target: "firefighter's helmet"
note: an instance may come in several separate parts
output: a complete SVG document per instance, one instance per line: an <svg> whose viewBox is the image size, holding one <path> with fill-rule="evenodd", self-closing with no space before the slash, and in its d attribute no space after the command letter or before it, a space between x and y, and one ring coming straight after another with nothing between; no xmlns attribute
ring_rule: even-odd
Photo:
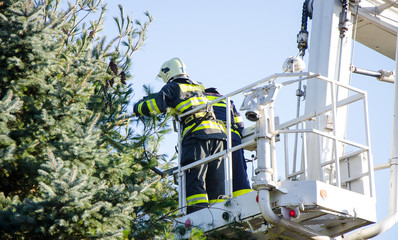
<svg viewBox="0 0 398 240"><path fill-rule="evenodd" d="M178 58L172 58L162 64L158 77L162 78L165 83L177 77L182 76L188 77L186 70L186 67L182 60Z"/></svg>

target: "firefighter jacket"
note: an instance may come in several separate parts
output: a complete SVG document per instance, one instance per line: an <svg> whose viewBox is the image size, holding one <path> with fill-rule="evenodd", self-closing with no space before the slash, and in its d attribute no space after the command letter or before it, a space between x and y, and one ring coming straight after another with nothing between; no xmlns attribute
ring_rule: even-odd
<svg viewBox="0 0 398 240"><path fill-rule="evenodd" d="M208 104L208 100L205 95L201 86L189 79L185 78L178 78L169 82L157 93L140 101L134 105L134 113L141 115L149 116L153 114L159 114L166 111L167 108L172 108L177 116L178 115L191 110L199 106ZM188 144L196 139L216 139L225 140L226 136L220 123L216 122L214 118L211 110L205 108L193 114L180 119L183 126L182 138L183 138L182 144Z"/></svg>
<svg viewBox="0 0 398 240"><path fill-rule="evenodd" d="M231 126L232 140L235 141L239 142L241 141L242 131L244 127L244 125L243 120L239 112L237 111L235 106L231 100ZM224 123L224 128L226 125L226 99L223 99L213 105L213 108L216 118ZM223 96L214 88L207 88L205 92L206 96L207 97L209 101L213 101Z"/></svg>

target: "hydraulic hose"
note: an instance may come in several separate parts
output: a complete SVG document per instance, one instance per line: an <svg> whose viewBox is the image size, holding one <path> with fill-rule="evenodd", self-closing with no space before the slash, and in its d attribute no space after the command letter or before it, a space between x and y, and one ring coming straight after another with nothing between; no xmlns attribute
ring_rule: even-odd
<svg viewBox="0 0 398 240"><path fill-rule="evenodd" d="M305 0L303 4L302 13L301 27L300 31L297 36L297 41L298 45L299 53L300 56L304 56L305 52L308 47L308 39L307 22L308 18L310 18L312 17L309 13L308 9L310 0Z"/></svg>

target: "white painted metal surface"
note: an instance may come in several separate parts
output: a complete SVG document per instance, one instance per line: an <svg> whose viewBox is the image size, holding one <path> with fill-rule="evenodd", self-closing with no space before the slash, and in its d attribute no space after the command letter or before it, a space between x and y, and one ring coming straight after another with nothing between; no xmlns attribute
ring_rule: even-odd
<svg viewBox="0 0 398 240"><path fill-rule="evenodd" d="M393 4L384 4L389 1L373 0L363 0L357 8L355 5L350 6L353 13L358 15L357 24L357 31L355 39L359 42L372 49L392 59L395 59L396 40L398 27L397 18L398 13L397 8L393 7Z"/></svg>
<svg viewBox="0 0 398 240"><path fill-rule="evenodd" d="M335 80L345 84L349 84L349 65L351 53L351 45L352 25L349 25L343 37L339 30L340 14L342 9L340 0L335 0L331 1L314 1L313 10L312 28L310 36L310 42L308 71L319 73L327 78ZM314 180L321 180L330 176L333 172L328 171L322 165L331 154L339 154L343 151L342 146L337 144L331 139L324 139L320 141L319 137L314 135L309 135L307 139L307 146L318 146L307 150L308 164L313 166L308 173L308 178ZM337 89L335 85L329 85L324 82L318 81L309 81L307 84L305 107L305 113L316 111L333 102L347 97L348 91L342 88ZM321 131L334 131L338 137L343 137L345 133L346 116L347 108L339 108L337 113L328 112L321 116L315 121L309 121L306 123L308 127L317 129ZM329 128L322 124L322 119L330 119L332 127ZM335 98L332 97L332 91L338 91ZM333 115L338 115L338 119L331 119ZM349 13L347 18L350 19Z"/></svg>
<svg viewBox="0 0 398 240"><path fill-rule="evenodd" d="M375 208L368 208L374 205L373 199L357 193L339 188L317 181L305 181L289 182L279 182L277 187L283 191L276 190L271 192L271 205L275 214L282 215L281 211L283 207L289 208L296 207L301 209L300 216L292 221L295 225L300 224L303 229L319 233L319 235L338 236L355 228L373 223L376 219ZM217 230L232 237L236 232L228 228L232 224L236 224L240 229L244 229L248 236L253 236L264 239L272 239L277 236L280 237L297 236L297 239L307 239L304 237L299 237L300 234L279 226L273 226L265 224L260 213L259 205L257 201L257 192L254 191L247 194L231 199L224 203L216 203L210 207L176 219L177 223L176 229L183 228L183 231L177 231L180 238L185 238L189 237L190 231L193 227L198 227L202 229L206 232ZM189 218L191 225L187 230L184 225ZM341 204L341 196L345 196L345 205ZM265 230L270 232L270 235L264 234Z"/></svg>
<svg viewBox="0 0 398 240"><path fill-rule="evenodd" d="M395 75L394 92L393 119L391 153L391 158L389 163L390 173L389 196L389 215L377 223L367 228L360 229L347 236L347 240L365 239L374 237L383 233L393 227L398 223L398 144L398 80L397 75ZM368 46L377 51L391 58L393 49L395 50L395 71L398 72L398 41L397 36L398 28L396 28L398 22L389 20L388 23L382 21L382 24L376 21L375 21L378 27L378 34L380 34L388 44L381 49L373 48L377 44L381 43L380 39L373 39L376 37L367 35L365 39L373 43L373 45L369 44ZM387 10L388 15L396 18L398 15L397 9L391 8L394 4L388 1L385 1L383 11ZM379 8L375 7L375 12L383 12L376 10ZM390 30L390 32L385 29L386 25ZM394 41L395 49L391 46ZM365 16L367 14L361 14Z"/></svg>

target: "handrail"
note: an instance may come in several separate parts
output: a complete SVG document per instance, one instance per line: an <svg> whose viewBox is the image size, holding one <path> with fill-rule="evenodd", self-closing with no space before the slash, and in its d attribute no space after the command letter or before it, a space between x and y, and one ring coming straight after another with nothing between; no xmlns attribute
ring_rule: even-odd
<svg viewBox="0 0 398 240"><path fill-rule="evenodd" d="M298 80L292 80L291 84L298 81L301 81L309 79L318 77L320 76L319 74L315 74L308 72L304 72L302 73L284 73L274 74L272 75L257 81L233 92L228 94L224 95L221 97L208 103L207 105L212 105L225 99L228 97L231 97L243 92L256 86L271 80L276 79L282 77L292 77L301 76L299 77L307 76L307 77L296 79ZM198 111L206 108L208 106L200 106L193 109L177 116L181 118L194 113Z"/></svg>
<svg viewBox="0 0 398 240"><path fill-rule="evenodd" d="M240 145L232 147L229 142L226 150L220 152L184 166L179 166L177 171L181 185L186 184L182 179L188 169L204 164L221 157L225 159L231 159L231 153L236 150L248 147L257 141L257 154L264 150L263 156L258 158L265 157L267 162L265 166L259 164L255 175L262 174L264 175L254 177L254 182L259 181L253 187L258 190L263 200L273 188L273 185L276 181L276 156L273 155L275 140L275 136L282 133L286 136L290 133L301 133L305 135L311 133L333 140L335 145L340 144L349 145L361 149L356 152L369 152L370 148L366 145L357 143L341 137L337 137L335 132L331 133L315 129L305 129L305 122L326 113L360 100L366 101L366 92L321 76L319 74L307 73L293 74L287 73L272 75L210 102L205 106L198 107L178 116L180 118L188 115L221 101L226 100L228 108L232 96L243 92L247 90L254 91L257 89L268 91L267 87L252 89L256 86L268 81L270 86L278 87L274 83L281 77L295 77L299 76L300 78L279 83L279 86L286 86L301 81L315 78L319 81L325 81L336 86L340 86L355 92L355 94L341 100L336 100L330 104L316 111L302 115L297 118L275 126L273 116L273 110L265 117L269 122L264 125L267 130L259 133L256 129L248 141L243 141ZM294 231L305 236L314 236L318 234L310 229L305 229L300 226L285 219L281 219L277 214L273 213L271 206L261 206L267 203L270 199L260 202L260 209L264 218L271 223L277 224L286 227L290 227ZM339 175L335 182L338 186L361 178L365 176L370 176L370 181L373 169L369 168L368 172L363 173L359 175L356 174L348 178L344 176L343 180ZM290 179L295 176L300 175L307 176L307 167L291 174L287 171L285 175L285 179ZM226 193L232 195L232 172L228 174L226 170L227 175ZM337 163L337 167L344 158L344 156L335 155L334 159L327 163L332 164ZM230 111L227 111L227 129L231 128L231 120ZM301 129L291 130L288 128L304 122L304 124ZM259 149L259 141L265 141L269 146ZM179 201L181 208L186 205L185 198ZM178 188L185 193L185 187ZM273 103L267 107L273 109ZM226 167L228 171L233 167ZM227 139L231 140L230 133ZM184 196L183 193L178 196ZM333 119L336 115L335 111ZM229 158L225 158L229 154ZM305 146L305 141L302 142ZM267 154L271 155L265 156Z"/></svg>
<svg viewBox="0 0 398 240"><path fill-rule="evenodd" d="M307 120L309 120L319 115L321 115L325 113L330 111L332 109L332 105L331 104L324 107L320 110L316 112L315 111L307 113L299 117L286 122L278 125L276 129L282 129L290 127ZM349 104L364 98L365 97L358 94L357 94L344 99L337 102L336 107L341 107Z"/></svg>
<svg viewBox="0 0 398 240"><path fill-rule="evenodd" d="M180 163L181 156L178 154L178 170L176 171L178 174L179 183L184 183L184 184L179 184L179 206L180 212L185 213L184 205L186 205L185 200L186 196L185 187L184 189L185 179L185 171L189 169L211 161L222 156L228 155L230 156L226 158L229 162L231 159L231 153L239 149L244 148L254 143L252 142L243 143L239 145L234 147L230 147L230 136L226 138L229 142L227 145L227 149L214 155L205 158L185 166L181 166ZM229 100L231 97L243 92L256 86L266 82L269 82L281 77L300 77L299 79L290 81L286 84L291 84L298 80L302 81L308 79L314 78L319 76L319 74L315 74L308 72L304 72L300 73L278 73L259 80L240 89L209 102L204 106L200 106L193 109L177 116L179 120L184 117L206 108L219 102L224 100ZM232 172L227 173L227 177L229 174L229 181L227 189L227 195L229 192L232 197ZM227 119L229 118L229 122L227 121L227 129L230 129L230 111L226 111L227 113ZM181 149L181 126L179 126L179 137L178 135L179 143L179 149ZM232 168L225 165L227 172ZM227 101L227 105L230 103Z"/></svg>

